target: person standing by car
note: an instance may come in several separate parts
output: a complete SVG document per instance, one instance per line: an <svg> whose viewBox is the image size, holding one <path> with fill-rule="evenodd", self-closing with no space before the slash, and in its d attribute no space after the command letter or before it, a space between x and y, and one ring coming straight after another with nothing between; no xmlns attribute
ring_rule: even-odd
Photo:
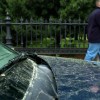
<svg viewBox="0 0 100 100"><path fill-rule="evenodd" d="M89 61L90 61L94 60L97 55L99 55L100 57L100 0L96 0L96 8L90 15L88 19L88 27L87 25L88 38L89 46L87 50L86 56L85 56L84 60Z"/></svg>

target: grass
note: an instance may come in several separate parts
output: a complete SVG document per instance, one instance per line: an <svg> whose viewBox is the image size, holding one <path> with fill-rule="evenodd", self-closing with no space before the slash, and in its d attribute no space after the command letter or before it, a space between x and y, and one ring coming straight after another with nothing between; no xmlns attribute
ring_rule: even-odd
<svg viewBox="0 0 100 100"><path fill-rule="evenodd" d="M33 41L31 45L30 43L28 46L29 47L41 48L52 47L53 47L54 43L54 39L53 38L49 39L51 38L45 38L42 40Z"/></svg>
<svg viewBox="0 0 100 100"><path fill-rule="evenodd" d="M88 46L88 41L86 40L76 40L73 38L65 38L67 39L62 39L61 42L61 46L62 48L69 47L82 48L87 48Z"/></svg>
<svg viewBox="0 0 100 100"><path fill-rule="evenodd" d="M67 38L65 39L61 39L60 46L62 48L70 47L77 48L87 48L88 47L88 43L87 40L82 40L84 39L78 40L74 40L74 38ZM55 45L55 39L53 38L49 39L51 38L45 38L42 40L33 41L30 45L30 41L28 41L28 47L39 48L46 48L53 47L51 48L55 47L56 43Z"/></svg>

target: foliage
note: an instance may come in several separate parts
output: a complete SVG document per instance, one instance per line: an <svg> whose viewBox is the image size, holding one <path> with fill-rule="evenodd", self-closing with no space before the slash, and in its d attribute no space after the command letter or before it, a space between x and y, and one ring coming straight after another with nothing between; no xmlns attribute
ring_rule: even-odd
<svg viewBox="0 0 100 100"><path fill-rule="evenodd" d="M0 0L0 19L4 18L6 14L7 3L6 0Z"/></svg>
<svg viewBox="0 0 100 100"><path fill-rule="evenodd" d="M59 6L59 2L56 0L7 0L8 8L8 10L12 18L20 18L22 16L24 18L31 18L29 17L38 18L42 17L45 18L49 18L51 16L57 17L57 11Z"/></svg>
<svg viewBox="0 0 100 100"><path fill-rule="evenodd" d="M0 11L1 19L3 16L4 18L7 10L10 14L13 20L14 19L23 17L24 19L28 18L29 19L31 17L35 19L36 18L41 18L41 17L45 19L49 19L50 17L54 18L58 18L67 19L68 17L72 18L76 18L76 20L79 16L83 19L86 19L89 14L94 8L95 4L94 5L94 0L0 0Z"/></svg>
<svg viewBox="0 0 100 100"><path fill-rule="evenodd" d="M95 7L94 2L93 0L60 0L61 7L59 11L59 14L62 19L70 17L70 18L75 19L79 18L80 17L82 19L86 19L89 14L94 8Z"/></svg>

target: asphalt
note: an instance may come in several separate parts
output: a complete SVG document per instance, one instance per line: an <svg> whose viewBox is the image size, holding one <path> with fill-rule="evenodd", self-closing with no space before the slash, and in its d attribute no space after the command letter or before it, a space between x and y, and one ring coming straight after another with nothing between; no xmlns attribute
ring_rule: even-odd
<svg viewBox="0 0 100 100"><path fill-rule="evenodd" d="M95 64L91 63L81 60L77 59L65 58L56 57L46 56L41 56L44 60L48 62L48 63L52 69L53 73L54 73L57 85L58 99L61 100L100 100L100 67Z"/></svg>

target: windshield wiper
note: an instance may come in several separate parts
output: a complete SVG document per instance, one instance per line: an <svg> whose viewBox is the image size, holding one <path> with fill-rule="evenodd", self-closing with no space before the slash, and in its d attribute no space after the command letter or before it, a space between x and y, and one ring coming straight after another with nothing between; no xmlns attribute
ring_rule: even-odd
<svg viewBox="0 0 100 100"><path fill-rule="evenodd" d="M16 63L26 59L27 58L27 54L23 53L20 54L14 58L9 60L8 63L3 66L0 70L0 75L2 73L11 67L11 65L16 64Z"/></svg>

